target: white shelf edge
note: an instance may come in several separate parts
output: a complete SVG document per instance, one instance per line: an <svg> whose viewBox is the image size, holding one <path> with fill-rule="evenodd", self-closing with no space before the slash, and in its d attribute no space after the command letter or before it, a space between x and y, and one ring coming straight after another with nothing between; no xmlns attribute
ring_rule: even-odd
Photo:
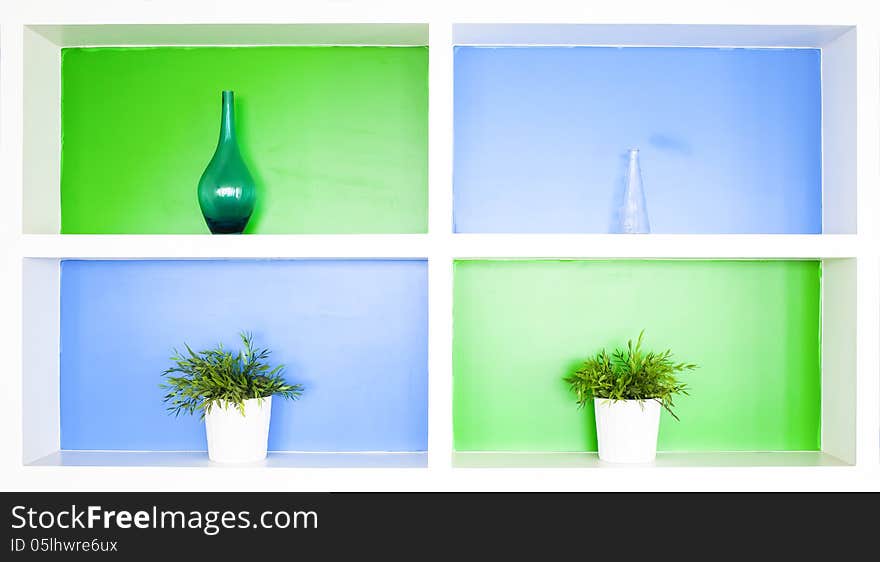
<svg viewBox="0 0 880 562"><path fill-rule="evenodd" d="M601 258L785 259L853 258L860 255L863 241L858 235L627 235L583 234L398 234L370 235L261 235L233 236L185 235L21 235L18 254L23 258L91 259L160 259L383 258L416 259L434 256L448 256L459 259L506 258L586 259Z"/></svg>
<svg viewBox="0 0 880 562"><path fill-rule="evenodd" d="M26 464L25 467L94 467L207 468L211 469L246 468L428 468L428 452L269 452L266 461L237 465L224 465L210 462L205 451L84 451L60 450ZM453 453L453 468L721 468L824 467L849 467L853 466L827 453L820 451L738 452L658 452L656 463L645 465L613 465L599 461L597 452L528 452L461 451Z"/></svg>
<svg viewBox="0 0 880 562"><path fill-rule="evenodd" d="M369 234L364 235L254 235L232 236L190 235L22 235L21 240L21 256L29 258L136 259L199 259L280 258L426 258L428 234Z"/></svg>
<svg viewBox="0 0 880 562"><path fill-rule="evenodd" d="M28 467L150 467L223 469L228 468L424 468L428 466L427 452L293 452L270 451L265 461L242 464L219 464L210 462L205 451L95 451L59 450L24 465Z"/></svg>
<svg viewBox="0 0 880 562"><path fill-rule="evenodd" d="M602 463L595 452L529 452L459 451L453 453L453 466L457 468L653 468L704 468L708 467L729 468L772 467L848 467L853 466L827 453L820 451L786 451L772 452L756 451L744 452L736 451L714 452L658 452L656 463L644 465L621 465Z"/></svg>
<svg viewBox="0 0 880 562"><path fill-rule="evenodd" d="M613 235L609 234L589 235L560 235L552 234L530 235L462 234L456 236L454 256L463 259L496 258L553 258L566 259L589 258L689 258L712 259L811 259L856 257L859 253L859 238L855 235Z"/></svg>

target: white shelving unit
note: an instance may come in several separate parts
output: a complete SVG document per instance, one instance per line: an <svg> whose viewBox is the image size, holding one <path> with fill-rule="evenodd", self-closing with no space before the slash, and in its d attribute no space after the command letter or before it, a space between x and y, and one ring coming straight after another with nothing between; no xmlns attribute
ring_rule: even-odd
<svg viewBox="0 0 880 562"><path fill-rule="evenodd" d="M230 475L248 490L469 490L878 489L880 472L880 247L875 226L880 176L880 137L877 128L880 99L880 32L864 6L847 0L819 7L790 3L780 6L746 0L733 7L671 2L662 6L642 1L585 8L574 2L517 6L495 1L479 5L456 1L421 7L394 0L378 6L317 2L310 6L231 6L224 9L150 3L133 7L92 0L69 5L59 1L4 8L0 38L2 187L7 195L0 226L5 244L3 352L8 359L0 385L0 481L3 489L74 489L211 490L227 486ZM357 257L429 258L429 452L427 469L411 469L425 461L419 454L367 459L350 454L280 454L261 465L221 469L206 465L202 454L139 452L116 453L58 451L58 260L63 259L250 258ZM819 259L824 261L823 314L823 453L697 453L660 455L657 469L598 468L594 454L454 453L452 439L452 259L482 258ZM425 44L430 46L430 158L429 235L304 236L95 236L59 234L59 50L71 45ZM657 235L626 237L607 235L452 235L452 47L456 44L767 46L820 47L823 51L823 235Z"/></svg>

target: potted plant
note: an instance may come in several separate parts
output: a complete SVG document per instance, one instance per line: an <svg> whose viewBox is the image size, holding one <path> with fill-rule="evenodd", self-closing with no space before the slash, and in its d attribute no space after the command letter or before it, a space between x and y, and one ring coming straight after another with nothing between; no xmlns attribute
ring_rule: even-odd
<svg viewBox="0 0 880 562"><path fill-rule="evenodd" d="M272 398L275 394L294 401L301 396L303 388L300 384L288 385L282 376L283 366L271 367L266 361L270 354L270 350L254 348L252 334L241 332L243 349L236 353L225 350L221 345L213 349L197 352L185 344L186 354L174 350L173 365L162 373L166 381L160 386L168 392L164 397L169 412L176 415L200 413L205 422L210 461L224 463L258 462L266 457Z"/></svg>
<svg viewBox="0 0 880 562"><path fill-rule="evenodd" d="M697 365L673 361L670 349L660 353L642 351L643 330L635 344L630 339L625 349L617 349L610 357L604 349L583 363L581 367L564 379L576 395L578 407L582 408L590 401L594 402L599 454L600 460L613 463L649 463L655 460L659 427L660 407L664 408L678 421L674 411L673 397L679 394L688 395L688 386L676 378L677 373L695 369Z"/></svg>

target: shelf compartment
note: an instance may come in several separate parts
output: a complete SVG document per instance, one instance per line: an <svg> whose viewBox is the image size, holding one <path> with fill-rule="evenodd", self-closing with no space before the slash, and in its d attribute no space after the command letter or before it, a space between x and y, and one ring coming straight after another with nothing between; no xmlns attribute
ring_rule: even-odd
<svg viewBox="0 0 880 562"><path fill-rule="evenodd" d="M67 465L106 459L110 464L192 462L170 453L205 450L204 428L197 416L167 416L159 384L173 347L188 343L198 350L221 342L236 349L239 330L253 330L258 343L273 350L272 361L286 365L287 380L305 384L305 396L295 403L275 399L268 448L275 452L357 453L368 452L417 453L427 451L427 262L423 260L130 260L102 261L26 259L24 263L25 298L24 463ZM278 457L269 466L332 462L315 457ZM355 456L363 465L385 462L378 458ZM125 455L138 451L160 455L141 457Z"/></svg>
<svg viewBox="0 0 880 562"><path fill-rule="evenodd" d="M454 210L456 231L478 233L614 233L614 216L622 194L626 148L639 147L652 232L694 234L807 234L856 232L855 29L844 27L804 27L674 26L455 25L455 151Z"/></svg>
<svg viewBox="0 0 880 562"><path fill-rule="evenodd" d="M745 456L726 453L760 453L757 464L788 464L783 453L804 452L813 454L799 457L808 465L824 454L846 464L855 463L855 259L816 260L459 260L455 262L453 370L454 448L459 453L511 452L514 456L456 456L456 464L464 466L510 462L536 463L545 457L552 467L555 453L573 453L572 462L592 465L587 454L597 448L592 407L579 412L562 378L598 347L614 348L645 329L647 345L654 349L672 348L677 357L698 363L700 370L682 375L691 387L691 395L676 400L680 423L663 413L658 449L667 453L694 452L693 464L741 463Z"/></svg>
<svg viewBox="0 0 880 562"><path fill-rule="evenodd" d="M25 29L25 107L24 232L39 234L208 234L196 198L197 183L215 148L219 128L220 90L236 90L237 130L244 156L258 184L257 206L246 231L250 234L327 233L421 233L427 231L427 121L428 91L426 26L364 26L247 26L226 36L213 26L32 26ZM220 40L209 47L205 42L212 37Z"/></svg>

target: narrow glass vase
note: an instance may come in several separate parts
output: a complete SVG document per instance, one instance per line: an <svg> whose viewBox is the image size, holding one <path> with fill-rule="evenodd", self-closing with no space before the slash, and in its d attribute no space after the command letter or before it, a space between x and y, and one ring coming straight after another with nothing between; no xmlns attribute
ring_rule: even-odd
<svg viewBox="0 0 880 562"><path fill-rule="evenodd" d="M234 96L233 91L222 91L222 102L220 136L214 155L202 175L198 185L198 199L203 216L212 234L241 234L246 227L254 209L256 194L255 183L242 158L235 133Z"/></svg>
<svg viewBox="0 0 880 562"><path fill-rule="evenodd" d="M630 234L645 234L650 233L650 227L639 161L639 149L629 149L628 154L628 161L622 205L619 214L619 232Z"/></svg>

